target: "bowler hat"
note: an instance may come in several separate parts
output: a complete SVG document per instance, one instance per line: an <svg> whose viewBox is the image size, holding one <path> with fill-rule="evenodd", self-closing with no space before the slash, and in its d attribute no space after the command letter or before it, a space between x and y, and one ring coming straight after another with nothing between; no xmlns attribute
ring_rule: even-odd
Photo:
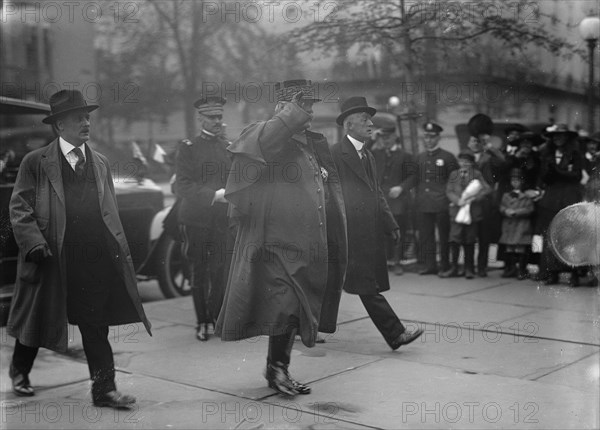
<svg viewBox="0 0 600 430"><path fill-rule="evenodd" d="M358 96L354 96L347 99L341 103L341 114L337 117L336 122L339 126L342 126L345 118L350 115L356 113L365 112L369 114L370 116L374 116L377 111L375 108L368 106L367 102L365 97Z"/></svg>
<svg viewBox="0 0 600 430"><path fill-rule="evenodd" d="M571 138L575 138L578 137L578 133L575 131L569 130L567 124L554 124L554 125L547 127L545 132L543 135L548 138L561 134L564 134Z"/></svg>
<svg viewBox="0 0 600 430"><path fill-rule="evenodd" d="M54 123L58 118L68 113L80 110L88 112L95 110L100 106L96 105L88 105L81 92L77 90L61 90L51 95L49 102L52 114L42 119L42 123L50 124Z"/></svg>
<svg viewBox="0 0 600 430"><path fill-rule="evenodd" d="M482 134L486 134L491 135L493 130L493 123L490 117L484 114L480 113L473 116L468 122L467 126L470 133L472 137L477 137Z"/></svg>
<svg viewBox="0 0 600 430"><path fill-rule="evenodd" d="M294 95L299 92L302 92L302 100L309 100L315 102L322 101L318 97L316 88L312 83L312 81L304 79L295 79L276 83L274 89L277 102L284 101L291 101Z"/></svg>

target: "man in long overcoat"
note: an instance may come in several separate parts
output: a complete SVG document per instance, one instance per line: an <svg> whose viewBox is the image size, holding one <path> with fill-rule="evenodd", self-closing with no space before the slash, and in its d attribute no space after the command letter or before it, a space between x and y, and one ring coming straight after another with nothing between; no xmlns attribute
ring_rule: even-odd
<svg viewBox="0 0 600 430"><path fill-rule="evenodd" d="M47 146L27 154L21 165L10 203L10 217L19 251L17 279L8 322L8 333L16 339L10 371L14 392L22 397L34 395L28 376L40 346L62 353L68 349L68 322L79 326L92 382L92 399L96 406L127 407L134 403L136 398L116 391L113 355L108 338L109 326L142 321L150 334L150 328L139 298L132 259L119 217L113 184L107 159L86 145L90 128L89 113L99 106L87 104L80 91L61 90L50 98L51 114L42 121L52 125L59 137Z"/></svg>
<svg viewBox="0 0 600 430"><path fill-rule="evenodd" d="M312 104L319 100L310 81L292 80L276 85L277 105L272 119L251 124L228 149L233 155L225 196L231 204L231 215L237 226L237 234L224 302L217 322L216 331L226 342L261 335L269 335L269 347L266 376L270 387L289 395L309 393L311 388L294 380L287 373L294 336L297 331L306 347L314 346L318 331L329 333L335 332L339 302L347 261L346 225L342 193L337 172L325 136L308 130L312 119Z"/></svg>
<svg viewBox="0 0 600 430"><path fill-rule="evenodd" d="M399 241L399 228L389 208L377 179L376 166L373 156L364 146L371 135L373 125L371 118L377 111L373 108L368 106L364 97L351 97L341 104L342 112L336 120L337 124L343 126L345 135L341 142L334 145L331 150L333 158L337 167L342 188L347 219L348 243L348 268L343 289L348 293L358 295L372 320L390 347L394 350L413 341L422 334L422 330L409 331L403 325L381 292L386 291L390 288L384 247L386 234Z"/></svg>

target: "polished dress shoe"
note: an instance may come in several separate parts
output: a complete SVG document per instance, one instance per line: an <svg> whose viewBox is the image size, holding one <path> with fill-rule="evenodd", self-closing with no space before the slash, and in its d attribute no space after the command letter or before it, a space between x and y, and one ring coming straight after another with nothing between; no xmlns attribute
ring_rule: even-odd
<svg viewBox="0 0 600 430"><path fill-rule="evenodd" d="M209 337L208 330L208 324L206 323L201 323L196 329L196 338L200 341L207 341Z"/></svg>
<svg viewBox="0 0 600 430"><path fill-rule="evenodd" d="M128 408L136 403L136 398L130 395L123 394L115 390L108 392L103 394L93 399L94 406L101 407L109 407L117 409L122 408Z"/></svg>
<svg viewBox="0 0 600 430"><path fill-rule="evenodd" d="M487 269L479 269L478 272L478 276L484 278L488 276L487 271Z"/></svg>
<svg viewBox="0 0 600 430"><path fill-rule="evenodd" d="M469 269L465 269L465 271L464 275L466 279L472 279L476 276L475 275L473 271ZM483 277L488 276L486 275L488 274L484 275L479 274L480 277Z"/></svg>
<svg viewBox="0 0 600 430"><path fill-rule="evenodd" d="M396 264L394 268L394 274L397 276L401 276L405 273L404 272L403 268L401 264Z"/></svg>
<svg viewBox="0 0 600 430"><path fill-rule="evenodd" d="M419 275L435 275L437 274L437 270L435 268L431 269L427 269L427 268L419 271Z"/></svg>
<svg viewBox="0 0 600 430"><path fill-rule="evenodd" d="M9 375L11 379L12 383L12 390L15 395L22 397L27 397L34 396L35 393L33 388L30 383L28 376L21 373L11 364L9 368Z"/></svg>
<svg viewBox="0 0 600 430"><path fill-rule="evenodd" d="M398 349L400 346L409 344L421 336L423 332L423 329L419 328L411 332L407 330L400 335L390 346L394 350Z"/></svg>
<svg viewBox="0 0 600 430"><path fill-rule="evenodd" d="M297 394L310 394L311 390L310 386L301 383L293 379L289 374L288 369L288 365L280 362L276 362L267 364L265 376L268 382L268 386L282 394L293 396Z"/></svg>

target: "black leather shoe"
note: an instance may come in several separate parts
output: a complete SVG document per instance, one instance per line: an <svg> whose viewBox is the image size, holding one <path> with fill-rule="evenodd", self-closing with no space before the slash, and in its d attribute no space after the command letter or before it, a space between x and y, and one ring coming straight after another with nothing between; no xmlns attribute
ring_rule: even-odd
<svg viewBox="0 0 600 430"><path fill-rule="evenodd" d="M421 336L423 332L423 329L419 328L414 331L410 332L407 330L403 333L393 342L391 346L392 350L397 350L400 346L409 344Z"/></svg>
<svg viewBox="0 0 600 430"><path fill-rule="evenodd" d="M11 364L9 370L9 375L11 379L12 383L12 390L15 395L22 397L27 397L34 396L35 393L33 388L30 383L28 376L21 373Z"/></svg>
<svg viewBox="0 0 600 430"><path fill-rule="evenodd" d="M419 271L419 275L433 275L437 274L437 270L435 269L423 269Z"/></svg>
<svg viewBox="0 0 600 430"><path fill-rule="evenodd" d="M128 408L136 403L135 397L125 394L123 394L115 390L106 393L97 397L93 401L94 406L101 407L109 407L117 409L124 408Z"/></svg>
<svg viewBox="0 0 600 430"><path fill-rule="evenodd" d="M197 327L196 332L196 338L200 341L207 341L209 337L208 332L208 324L206 323L202 323Z"/></svg>
<svg viewBox="0 0 600 430"><path fill-rule="evenodd" d="M285 395L294 396L297 394L311 394L311 387L305 384L303 384L290 377L288 370L288 366L280 362L275 362L275 363L267 365L265 376L268 382L268 386Z"/></svg>
<svg viewBox="0 0 600 430"><path fill-rule="evenodd" d="M488 276L487 271L487 269L480 269L477 274L479 275L477 276L484 278Z"/></svg>
<svg viewBox="0 0 600 430"><path fill-rule="evenodd" d="M465 269L465 271L464 275L466 279L473 279L475 275L474 275L473 271L469 269ZM483 277L488 276L486 275L488 274L484 275L479 274L479 276Z"/></svg>

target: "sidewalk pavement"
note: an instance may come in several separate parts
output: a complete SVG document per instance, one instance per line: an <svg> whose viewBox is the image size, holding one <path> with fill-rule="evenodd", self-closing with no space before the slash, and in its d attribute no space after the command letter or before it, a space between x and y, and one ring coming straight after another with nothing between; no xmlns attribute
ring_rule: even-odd
<svg viewBox="0 0 600 430"><path fill-rule="evenodd" d="M88 373L78 331L72 331L69 355L60 355L41 349L30 377L37 393L32 399L13 396L7 374L14 340L1 331L0 428L179 428L230 429L507 428L530 429L599 428L600 290L596 288L542 287L533 282L501 279L498 271L492 271L489 278L468 279L445 279L408 273L403 276L391 275L392 289L384 295L408 327L422 326L426 331L420 339L394 352L389 349L367 315L358 297L343 294L337 333L325 336L326 342L310 349L296 341L290 369L295 379L312 384L313 394L291 398L273 393L262 376L268 341L263 337L236 342L223 342L213 337L207 343L195 340L192 298L188 297L154 302L143 305L154 326L152 339L137 325L111 328L119 390L136 396L139 402L132 410L115 410L91 406Z"/></svg>

